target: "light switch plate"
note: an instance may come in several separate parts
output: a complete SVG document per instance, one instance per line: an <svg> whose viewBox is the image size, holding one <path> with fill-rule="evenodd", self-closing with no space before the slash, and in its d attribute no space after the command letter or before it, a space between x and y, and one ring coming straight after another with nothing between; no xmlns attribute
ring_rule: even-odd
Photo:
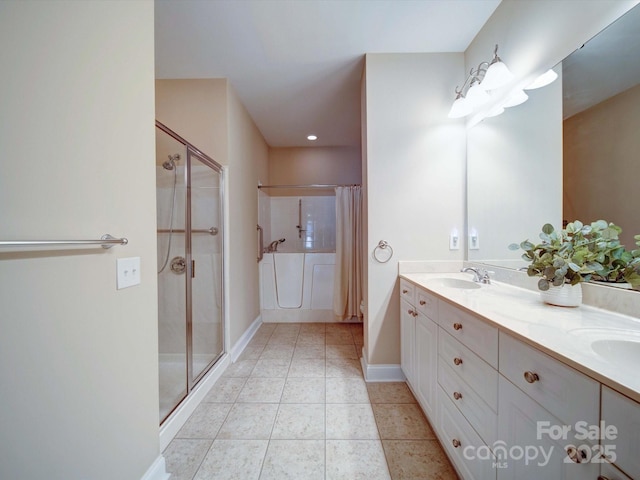
<svg viewBox="0 0 640 480"><path fill-rule="evenodd" d="M117 259L117 289L121 289L137 285L141 283L140 266L140 257L131 257L129 258L121 258Z"/></svg>
<svg viewBox="0 0 640 480"><path fill-rule="evenodd" d="M469 235L469 250L478 250L480 249L479 242L479 238L477 233L473 233Z"/></svg>

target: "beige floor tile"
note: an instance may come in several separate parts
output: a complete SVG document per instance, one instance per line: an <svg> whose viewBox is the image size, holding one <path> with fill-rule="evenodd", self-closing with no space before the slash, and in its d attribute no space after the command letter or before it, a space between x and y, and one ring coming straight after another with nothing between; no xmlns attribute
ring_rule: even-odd
<svg viewBox="0 0 640 480"><path fill-rule="evenodd" d="M347 359L334 358L330 359L326 359L326 377L350 377L363 378L360 360L352 359Z"/></svg>
<svg viewBox="0 0 640 480"><path fill-rule="evenodd" d="M270 436L278 409L278 404L262 403L236 403L233 406L219 432L216 439L250 439L259 440L263 439L268 440Z"/></svg>
<svg viewBox="0 0 640 480"><path fill-rule="evenodd" d="M325 377L293 377L289 376L286 381L281 399L281 403L325 403L326 398Z"/></svg>
<svg viewBox="0 0 640 480"><path fill-rule="evenodd" d="M303 345L297 344L294 351L293 359L300 358L314 358L323 359L326 357L325 346L324 344L312 345Z"/></svg>
<svg viewBox="0 0 640 480"><path fill-rule="evenodd" d="M297 340L298 334L289 335L291 334L278 334L274 333L270 338L266 345L284 345L295 346Z"/></svg>
<svg viewBox="0 0 640 480"><path fill-rule="evenodd" d="M223 374L224 377L248 377L251 373L256 365L257 361L256 359L248 359L246 360L239 360L232 364L227 368Z"/></svg>
<svg viewBox="0 0 640 480"><path fill-rule="evenodd" d="M367 387L370 395L371 403L392 403L396 404L407 403L416 403L416 400L409 388L405 382L384 382L380 383L367 383Z"/></svg>
<svg viewBox="0 0 640 480"><path fill-rule="evenodd" d="M379 439L379 434L374 415L370 404L326 404L326 439Z"/></svg>
<svg viewBox="0 0 640 480"><path fill-rule="evenodd" d="M328 345L343 345L345 344L350 345L354 344L353 336L349 330L341 332L342 331L329 331L326 333L325 342Z"/></svg>
<svg viewBox="0 0 640 480"><path fill-rule="evenodd" d="M391 475L393 480L457 480L457 475L437 440L383 440L383 446Z"/></svg>
<svg viewBox="0 0 640 480"><path fill-rule="evenodd" d="M269 334L273 333L273 331L275 331L279 324L275 323L262 323L258 329L255 335L268 333Z"/></svg>
<svg viewBox="0 0 640 480"><path fill-rule="evenodd" d="M381 439L400 440L428 440L435 439L435 435L420 408L417 404L372 404L373 409L380 434Z"/></svg>
<svg viewBox="0 0 640 480"><path fill-rule="evenodd" d="M288 374L289 377L325 377L325 359L294 358L291 363L291 367Z"/></svg>
<svg viewBox="0 0 640 480"><path fill-rule="evenodd" d="M323 440L270 440L264 463L260 480L324 480L325 476L324 468L325 464L325 446Z"/></svg>
<svg viewBox="0 0 640 480"><path fill-rule="evenodd" d="M171 480L191 480L205 457L213 441L210 439L174 439L165 450L163 453L166 463L166 471L171 474Z"/></svg>
<svg viewBox="0 0 640 480"><path fill-rule="evenodd" d="M268 444L268 440L224 440L216 439L193 480L258 480Z"/></svg>
<svg viewBox="0 0 640 480"><path fill-rule="evenodd" d="M356 378L330 377L326 379L326 403L357 403L364 404L369 403L369 398L366 383L362 378Z"/></svg>
<svg viewBox="0 0 640 480"><path fill-rule="evenodd" d="M326 337L324 332L311 332L309 333L300 333L297 338L297 342L296 345L325 345L325 337Z"/></svg>
<svg viewBox="0 0 640 480"><path fill-rule="evenodd" d="M259 346L247 346L242 353L238 358L238 360L258 359L262 353L264 349L264 344Z"/></svg>
<svg viewBox="0 0 640 480"><path fill-rule="evenodd" d="M326 440L326 480L390 480L390 476L381 442L377 440Z"/></svg>
<svg viewBox="0 0 640 480"><path fill-rule="evenodd" d="M283 378L286 377L289 370L290 360L282 359L261 359L257 361L255 366L251 373L251 377L266 377L275 378L279 377Z"/></svg>
<svg viewBox="0 0 640 480"><path fill-rule="evenodd" d="M347 345L326 345L326 358L335 358L354 359L358 359L359 357L357 353L356 348L354 344Z"/></svg>
<svg viewBox="0 0 640 480"><path fill-rule="evenodd" d="M239 394L236 401L242 403L279 403L281 398L285 382L284 378L249 377L246 381L245 385Z"/></svg>
<svg viewBox="0 0 640 480"><path fill-rule="evenodd" d="M272 344L270 343L265 346L263 351L261 355L260 354L260 359L280 359L291 360L295 346L296 345Z"/></svg>
<svg viewBox="0 0 640 480"><path fill-rule="evenodd" d="M179 431L175 438L215 438L232 407L231 403L200 403L196 408L185 424Z"/></svg>
<svg viewBox="0 0 640 480"><path fill-rule="evenodd" d="M303 440L325 439L325 404L280 404L271 436L272 439L292 440L297 439Z"/></svg>
<svg viewBox="0 0 640 480"><path fill-rule="evenodd" d="M231 403L235 402L247 379L246 377L220 377L202 401L204 402L223 403Z"/></svg>
<svg viewBox="0 0 640 480"><path fill-rule="evenodd" d="M304 323L300 325L299 334L308 333L325 333L326 327L324 323Z"/></svg>

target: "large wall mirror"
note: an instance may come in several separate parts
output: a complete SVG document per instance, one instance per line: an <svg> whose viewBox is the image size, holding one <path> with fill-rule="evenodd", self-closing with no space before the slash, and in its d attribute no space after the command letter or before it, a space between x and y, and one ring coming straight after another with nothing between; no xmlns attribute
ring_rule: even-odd
<svg viewBox="0 0 640 480"><path fill-rule="evenodd" d="M604 219L623 227L622 242L629 248L634 247L633 235L640 234L640 210L636 202L640 173L640 6L636 6L554 68L560 77L554 83L541 89L528 91L529 99L525 104L510 109L498 117L486 119L468 131L468 179L467 192L469 233L477 236L477 250L468 249L467 258L472 261L517 268L525 265L517 251L509 251L508 245L529 238L536 242L542 225L549 222L560 228L563 221L581 220L585 223Z"/></svg>

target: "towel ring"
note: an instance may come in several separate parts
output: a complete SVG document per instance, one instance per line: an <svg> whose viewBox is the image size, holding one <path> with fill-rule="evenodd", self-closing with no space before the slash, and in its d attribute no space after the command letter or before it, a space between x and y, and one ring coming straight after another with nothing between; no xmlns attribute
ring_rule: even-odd
<svg viewBox="0 0 640 480"><path fill-rule="evenodd" d="M386 263L392 258L393 254L393 250L391 246L384 240L380 240L378 244L373 251L373 255L374 259L380 263ZM379 250L386 251L388 248L389 253L387 258L382 260L378 258Z"/></svg>

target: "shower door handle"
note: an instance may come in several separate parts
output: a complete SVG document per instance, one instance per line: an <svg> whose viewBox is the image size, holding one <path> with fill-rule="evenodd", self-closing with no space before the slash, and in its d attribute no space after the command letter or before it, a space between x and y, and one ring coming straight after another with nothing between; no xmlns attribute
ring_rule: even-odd
<svg viewBox="0 0 640 480"><path fill-rule="evenodd" d="M302 238L302 232L306 232L306 230L302 228L302 201L303 200L299 199L298 206L298 225L295 226L298 230L299 239L300 238Z"/></svg>
<svg viewBox="0 0 640 480"><path fill-rule="evenodd" d="M192 260L191 263L191 277L194 278L195 278L195 260Z"/></svg>

